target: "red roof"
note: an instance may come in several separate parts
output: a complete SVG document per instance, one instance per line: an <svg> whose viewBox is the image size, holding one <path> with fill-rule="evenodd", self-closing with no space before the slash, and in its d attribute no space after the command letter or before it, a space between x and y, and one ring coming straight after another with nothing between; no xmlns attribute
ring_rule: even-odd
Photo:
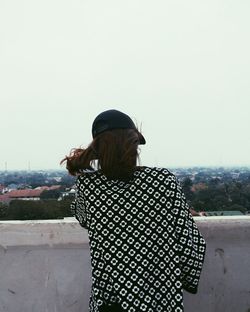
<svg viewBox="0 0 250 312"><path fill-rule="evenodd" d="M61 187L61 185L53 185L49 187L49 190L54 190L62 188Z"/></svg>
<svg viewBox="0 0 250 312"><path fill-rule="evenodd" d="M44 191L44 190L48 191L49 190L54 190L62 188L61 187L61 185L53 185L51 186L41 186L36 188L36 190L40 190Z"/></svg>
<svg viewBox="0 0 250 312"><path fill-rule="evenodd" d="M41 189L25 189L23 190L13 190L8 193L9 197L12 198L18 198L35 197L40 197L41 193L45 190Z"/></svg>
<svg viewBox="0 0 250 312"><path fill-rule="evenodd" d="M60 188L62 186L58 185L54 185L49 187L47 186L42 186L38 188L34 189L15 190L10 191L8 194L9 197L12 198L27 198L40 197L41 193L46 190L55 190Z"/></svg>

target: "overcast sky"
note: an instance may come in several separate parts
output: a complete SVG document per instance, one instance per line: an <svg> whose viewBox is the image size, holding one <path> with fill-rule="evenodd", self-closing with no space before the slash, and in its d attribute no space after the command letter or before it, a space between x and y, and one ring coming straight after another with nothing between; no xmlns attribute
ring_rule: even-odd
<svg viewBox="0 0 250 312"><path fill-rule="evenodd" d="M171 166L224 165L250 165L250 4L249 0L178 0L105 0L42 0L0 0L0 98L1 108L0 129L1 133L0 170L4 170L6 161L8 169L27 169L29 161L31 169L58 169L61 158L74 147L87 145L91 140L91 124L96 115L105 109L115 108L123 111L131 116L141 128L148 144L141 147L141 161L143 165Z"/></svg>

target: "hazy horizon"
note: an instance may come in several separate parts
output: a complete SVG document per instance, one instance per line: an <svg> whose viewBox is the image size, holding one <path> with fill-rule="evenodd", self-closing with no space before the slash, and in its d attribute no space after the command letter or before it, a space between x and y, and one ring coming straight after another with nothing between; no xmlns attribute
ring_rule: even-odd
<svg viewBox="0 0 250 312"><path fill-rule="evenodd" d="M241 169L245 169L250 170L250 165L238 165L232 166L234 165L222 166L212 166L214 165L208 166L197 166L193 165L195 166L162 166L170 170L181 169L185 170L186 169L209 169L213 170L214 169L216 170L222 168L225 170L231 170L236 169L234 170ZM63 171L67 172L67 169L62 167L58 168L37 169L14 169L0 170L0 173L21 172L59 172Z"/></svg>
<svg viewBox="0 0 250 312"><path fill-rule="evenodd" d="M29 0L0 2L0 93L1 113L0 130L2 135L0 159L0 170L4 171L7 163L7 170L24 170L62 169L58 163L73 147L86 146L91 142L91 125L95 116L104 110L114 108L129 114L142 130L147 142L141 149L141 164L146 166L177 167L207 167L250 166L250 43L248 39L250 31L250 1L214 1L204 2L196 0L185 1L113 0L103 1L77 0L73 2L54 0L35 1Z"/></svg>

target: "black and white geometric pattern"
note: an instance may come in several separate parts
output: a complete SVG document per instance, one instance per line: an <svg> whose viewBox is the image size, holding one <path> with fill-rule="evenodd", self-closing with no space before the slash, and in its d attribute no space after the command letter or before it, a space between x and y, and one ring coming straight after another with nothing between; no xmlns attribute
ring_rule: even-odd
<svg viewBox="0 0 250 312"><path fill-rule="evenodd" d="M130 312L146 311L151 312L183 312L183 288L192 293L196 293L205 253L205 242L193 220L181 188L174 175L166 169L160 168L138 167L131 182L124 182L117 180L109 180L98 171L89 172L79 176L76 183L77 187L76 197L71 207L75 216L83 227L88 229L91 253L92 271L92 293L90 301L90 312L97 312L99 307L104 304L119 303L124 310Z"/></svg>

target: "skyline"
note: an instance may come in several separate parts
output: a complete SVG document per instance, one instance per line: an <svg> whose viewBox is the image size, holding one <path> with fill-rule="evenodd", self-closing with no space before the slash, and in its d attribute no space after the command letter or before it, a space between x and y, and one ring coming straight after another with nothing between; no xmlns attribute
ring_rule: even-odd
<svg viewBox="0 0 250 312"><path fill-rule="evenodd" d="M234 165L222 166L224 165L220 166L197 166L193 165L195 166L168 166L167 169L174 170L186 170L191 169L189 170L199 169L218 170L221 168L223 168L225 170L250 170L250 165L238 165L232 166ZM61 167L62 168L58 168L38 169L31 169L33 168L27 169L14 169L0 170L1 173L6 173L23 172L27 173L38 172L63 172L67 171L65 168Z"/></svg>
<svg viewBox="0 0 250 312"><path fill-rule="evenodd" d="M250 166L250 87L250 43L248 39L250 28L249 12L250 5L248 1L216 1L202 2L197 0L185 1L152 1L132 0L124 1L77 0L71 3L57 0L46 0L41 3L28 0L21 1L0 2L0 115L0 131L2 135L0 159L0 170L4 171L6 161L8 170L26 169L30 166L31 170L61 169L59 162L73 147L86 146L91 142L91 125L96 115L105 110L114 108L129 114L145 135L147 144L140 147L142 165L172 167L207 166Z"/></svg>

